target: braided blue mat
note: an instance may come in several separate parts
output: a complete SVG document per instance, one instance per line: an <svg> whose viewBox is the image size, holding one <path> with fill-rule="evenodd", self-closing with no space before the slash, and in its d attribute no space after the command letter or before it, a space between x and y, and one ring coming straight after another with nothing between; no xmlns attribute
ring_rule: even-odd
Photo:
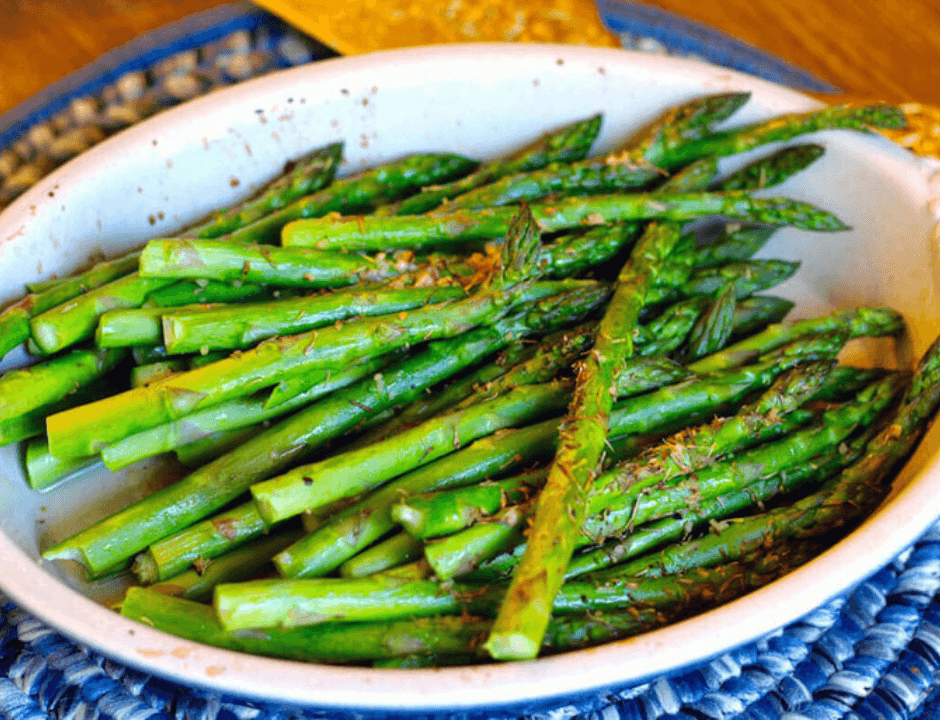
<svg viewBox="0 0 940 720"><path fill-rule="evenodd" d="M829 603L785 629L706 664L607 696L554 708L528 718L619 720L929 720L940 716L940 524L893 562L848 594ZM334 55L329 49L248 4L236 4L197 15L137 39L78 71L0 118L0 208L56 166L114 132L168 106L212 89L274 70ZM0 719L5 720L269 720L337 717L334 713L272 705L213 695L145 674L112 661L72 641L42 623L0 594ZM724 34L639 3L597 1L603 18L629 48L698 58L805 90L834 91L832 85Z"/></svg>

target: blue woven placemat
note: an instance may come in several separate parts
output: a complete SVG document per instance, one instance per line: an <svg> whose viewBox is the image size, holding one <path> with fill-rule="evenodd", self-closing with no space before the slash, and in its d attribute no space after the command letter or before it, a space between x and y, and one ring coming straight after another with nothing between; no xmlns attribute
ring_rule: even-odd
<svg viewBox="0 0 940 720"><path fill-rule="evenodd" d="M607 696L553 708L537 717L614 720L924 720L940 716L940 524L894 561L847 595L834 600L781 631L700 666ZM240 3L197 15L142 37L106 55L0 118L0 208L57 166L115 132L169 106L213 89L281 68L332 56L332 51L254 7ZM337 716L332 713L220 697L154 677L113 662L52 630L0 594L0 719L139 720L165 718L193 720L279 720ZM640 4L598 0L603 18L630 49L691 56L806 90L835 91L832 86L806 72L717 31Z"/></svg>

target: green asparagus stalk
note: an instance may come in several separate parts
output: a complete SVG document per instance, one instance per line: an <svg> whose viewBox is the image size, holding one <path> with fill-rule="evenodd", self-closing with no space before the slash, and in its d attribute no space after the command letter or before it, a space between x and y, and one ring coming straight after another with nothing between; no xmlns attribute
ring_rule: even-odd
<svg viewBox="0 0 940 720"><path fill-rule="evenodd" d="M418 560L423 557L423 542L403 532L399 532L359 553L342 564L339 568L340 577L353 578L370 576Z"/></svg>
<svg viewBox="0 0 940 720"><path fill-rule="evenodd" d="M802 320L791 325L773 324L757 335L753 335L689 365L690 370L700 373L706 373L748 362L757 354L767 352L798 338L820 333L844 331L852 338L864 336L874 337L899 335L905 329L905 322L902 316L889 308L862 308L838 311L826 316Z"/></svg>
<svg viewBox="0 0 940 720"><path fill-rule="evenodd" d="M642 163L661 167L663 158L678 148L712 134L717 124L730 117L748 101L750 93L733 92L714 94L694 99L668 109L657 119L632 138L623 151L610 160L614 161Z"/></svg>
<svg viewBox="0 0 940 720"><path fill-rule="evenodd" d="M184 231L187 236L202 238L214 238L233 231L266 216L292 202L324 188L332 182L342 157L343 143L332 143L309 153L288 164L288 169L250 198L229 209L215 213L205 221Z"/></svg>
<svg viewBox="0 0 940 720"><path fill-rule="evenodd" d="M360 282L375 282L420 269L410 256L373 257L337 251L325 251L312 248L289 248L249 245L219 240L193 240L184 238L150 240L141 256L140 266L143 277L156 278L215 280L230 283L264 284L288 288L318 289L354 285Z"/></svg>
<svg viewBox="0 0 940 720"><path fill-rule="evenodd" d="M502 480L485 482L476 485L409 497L394 505L390 512L391 518L405 529L413 538L424 539L450 534L471 525L481 518L489 517L505 506L525 503L541 485L545 477L545 471L540 469Z"/></svg>
<svg viewBox="0 0 940 720"><path fill-rule="evenodd" d="M480 625L469 624L458 618L435 618L431 624L402 622L398 624L362 624L349 633L350 627L321 626L288 630L271 629L247 634L229 634L220 626L211 606L157 592L147 588L129 588L122 604L121 615L185 639L217 647L286 659L317 662L347 662L368 660L373 658L406 656L425 650L464 653L481 630Z"/></svg>
<svg viewBox="0 0 940 720"><path fill-rule="evenodd" d="M154 543L210 515L245 493L251 484L280 471L371 417L389 408L412 401L429 388L527 334L548 331L577 322L604 300L604 295L573 293L561 299L539 303L532 309L461 337L430 343L425 350L385 371L381 380L366 379L299 412L172 485L95 524L44 552L45 559L76 559L92 569L105 569L130 557Z"/></svg>
<svg viewBox="0 0 940 720"><path fill-rule="evenodd" d="M420 307L463 298L467 294L459 287L434 287L362 292L343 292L247 305L229 305L207 310L177 310L163 315L161 337L170 353L181 354L220 349L246 349L263 340L279 335L290 335L361 316L367 317L406 312Z"/></svg>
<svg viewBox="0 0 940 720"><path fill-rule="evenodd" d="M762 291L776 286L795 275L800 266L798 261L770 260L753 260L729 263L719 267L702 269L691 273L687 280L676 282L663 282L651 289L647 296L647 302L652 305L667 302L674 302L681 298L701 296L714 297L730 285L735 298L743 299Z"/></svg>
<svg viewBox="0 0 940 720"><path fill-rule="evenodd" d="M0 423L8 423L30 413L47 408L63 400L80 388L100 378L127 356L122 350L73 350L67 353L24 368L11 370L0 376Z"/></svg>
<svg viewBox="0 0 940 720"><path fill-rule="evenodd" d="M578 161L585 157L596 139L601 126L601 115L595 116L563 127L559 130L548 134L535 143L506 158L484 164L480 169L458 180L442 185L424 188L418 194L404 200L398 208L397 215L413 215L428 212L447 200L511 174L539 169L551 163Z"/></svg>
<svg viewBox="0 0 940 720"><path fill-rule="evenodd" d="M373 488L390 479L451 452L469 442L502 429L530 422L539 416L558 410L568 401L567 385L554 383L520 388L502 397L429 421L373 446L341 454L313 464L303 465L277 477L253 485L251 490L262 516L270 524L298 514L309 508L317 508L343 497L348 497Z"/></svg>
<svg viewBox="0 0 940 720"><path fill-rule="evenodd" d="M531 205L532 212L542 232L554 232L586 226L641 220L685 221L705 216L720 215L749 222L791 226L799 229L830 232L848 229L836 217L811 205L782 198L753 198L749 194L735 191L726 193L599 195L583 198L564 198L552 203ZM367 252L393 248L417 248L434 244L493 240L504 236L517 212L512 206L473 211L414 217L379 218L336 216L290 223L281 234L284 247L310 247L325 250L337 248Z"/></svg>
<svg viewBox="0 0 940 720"><path fill-rule="evenodd" d="M0 360L4 357L8 352L31 337L30 319L36 315L46 312L83 294L120 278L137 269L139 253L133 252L127 255L97 264L86 272L56 281L54 285L40 291L33 291L28 295L0 311Z"/></svg>
<svg viewBox="0 0 940 720"><path fill-rule="evenodd" d="M634 354L632 335L650 287L681 236L679 226L654 226L644 233L618 276L613 296L598 326L593 349L578 366L574 398L560 432L559 447L535 506L525 553L515 571L505 598L486 644L487 651L496 659L536 657L548 622L552 600L560 586L584 517L586 501L601 461L621 365Z"/></svg>
<svg viewBox="0 0 940 720"><path fill-rule="evenodd" d="M688 360L694 360L716 352L726 345L734 330L734 320L737 297L734 285L729 285L717 295L704 315L699 318L692 330L689 337L685 354Z"/></svg>
<svg viewBox="0 0 940 720"><path fill-rule="evenodd" d="M312 195L300 199L220 238L231 242L265 244L275 243L283 226L288 222L300 219L321 217L333 212L356 213L367 212L379 206L413 194L424 187L448 182L460 178L476 169L479 163L460 156L446 153L410 156L358 174L336 180L328 187Z"/></svg>
<svg viewBox="0 0 940 720"><path fill-rule="evenodd" d="M265 286L239 281L227 282L199 279L201 280L180 280L173 284L150 293L144 303L144 307L162 307L167 308L200 304L240 302L246 300L256 301L267 299L276 299L287 294L287 289L274 287L270 289Z"/></svg>
<svg viewBox="0 0 940 720"><path fill-rule="evenodd" d="M43 351L50 354L94 336L99 317L107 311L119 308L140 307L148 293L170 284L172 280L142 277L137 273L131 273L118 279L102 285L71 300L32 317L30 323L32 337Z"/></svg>
<svg viewBox="0 0 940 720"><path fill-rule="evenodd" d="M452 381L445 387L434 391L410 404L388 420L377 425L359 437L348 449L353 449L366 446L378 440L384 440L400 431L414 426L429 418L463 405L464 401L478 397L478 392L481 387L507 373L510 368L530 357L536 352L537 345L530 342L518 342L508 347L493 360Z"/></svg>
<svg viewBox="0 0 940 720"><path fill-rule="evenodd" d="M764 247L768 240L776 233L777 229L772 227L753 226L734 229L724 233L712 242L703 245L695 250L692 266L701 269L721 266L729 262L750 260L757 251Z"/></svg>
<svg viewBox="0 0 940 720"><path fill-rule="evenodd" d="M455 614L493 616L499 607L506 590L505 584L484 585L457 583L445 585L435 580L413 580L384 576L366 578L299 580L272 579L217 585L213 605L221 623L229 632L269 627L289 628L328 623L372 622ZM770 554L755 566L744 562L731 562L718 568L698 569L689 573L657 578L620 577L602 581L583 580L566 582L553 602L552 614L567 615L607 611L667 609L674 613L696 611L728 601L765 584L789 569L789 552ZM796 559L806 561L805 553L796 551Z"/></svg>
<svg viewBox="0 0 940 720"><path fill-rule="evenodd" d="M821 157L825 151L824 147L814 144L806 144L782 149L764 160L750 164L717 183L717 188L724 190L752 190L776 186L807 167Z"/></svg>
<svg viewBox="0 0 940 720"><path fill-rule="evenodd" d="M768 325L781 322L794 307L794 302L782 298L766 295L756 295L739 301L735 305L731 340L745 337L763 331Z"/></svg>
<svg viewBox="0 0 940 720"><path fill-rule="evenodd" d="M220 555L262 535L268 529L253 502L248 501L157 542L135 558L132 570L139 582L146 585L165 580L182 572L191 566L198 567Z"/></svg>
<svg viewBox="0 0 940 720"><path fill-rule="evenodd" d="M201 602L211 601L212 593L216 585L223 583L244 581L260 576L264 571L273 569L271 562L272 556L299 538L303 532L299 530L277 532L245 544L212 560L200 564L199 569L192 568L179 573L165 580L148 586L148 590L170 596Z"/></svg>
<svg viewBox="0 0 940 720"><path fill-rule="evenodd" d="M604 264L614 258L632 244L640 235L642 226L638 223L620 223L592 228L582 232L578 231L556 238L554 242L543 245L540 249L540 262L545 273L553 277L568 277L579 271Z"/></svg>
<svg viewBox="0 0 940 720"><path fill-rule="evenodd" d="M766 143L788 140L808 133L830 129L850 129L867 132L870 128L898 128L906 126L906 118L900 108L884 105L857 107L843 105L829 107L815 112L781 115L767 121L704 136L693 141L671 148L659 162L660 167L670 170L684 166L699 158L709 156L727 156L745 151Z"/></svg>
<svg viewBox="0 0 940 720"><path fill-rule="evenodd" d="M173 359L151 363L144 365L139 365L131 368L129 384L131 388L144 386L164 379L175 373L183 371L187 368L187 362L183 359Z"/></svg>
<svg viewBox="0 0 940 720"><path fill-rule="evenodd" d="M37 437L31 440L26 446L24 461L28 483L32 489L40 491L49 489L53 486L92 471L103 469L103 464L99 456L70 459L64 462L55 458L48 452L48 444L44 438Z"/></svg>
<svg viewBox="0 0 940 720"><path fill-rule="evenodd" d="M162 307L139 307L135 308L107 311L98 320L95 335L95 344L100 348L106 348L162 345L163 339L162 316L172 311ZM184 306L194 314L204 312L226 306L217 304Z"/></svg>

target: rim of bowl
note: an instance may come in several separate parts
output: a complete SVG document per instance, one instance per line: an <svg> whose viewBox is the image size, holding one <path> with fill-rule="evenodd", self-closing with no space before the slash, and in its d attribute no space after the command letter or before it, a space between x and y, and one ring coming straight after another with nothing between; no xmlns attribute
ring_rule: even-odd
<svg viewBox="0 0 940 720"><path fill-rule="evenodd" d="M563 700L611 687L625 687L708 660L771 633L805 615L856 585L918 539L940 515L940 462L935 461L864 524L830 550L767 587L701 615L637 637L533 661L464 667L408 670L376 670L278 660L209 647L165 634L117 615L46 573L0 531L0 586L9 597L40 620L106 656L185 685L224 692L235 697L347 710L405 712L494 708ZM626 65L698 81L705 87L749 89L788 110L820 105L803 94L745 74L691 60L613 49L550 45L480 44L420 47L332 59L267 75L180 105L143 122L98 145L45 178L2 213L6 218L26 213L30 204L66 173L80 175L86 165L99 161L138 136L182 126L203 107L244 103L259 87L278 88L302 78L311 84L360 73L378 65L395 66L400 73L418 69L434 72L460 59L481 63L523 59L554 64L556 58ZM689 648L708 648L708 653L689 656ZM784 616L774 598L787 598ZM16 583L5 582L2 578L18 578Z"/></svg>

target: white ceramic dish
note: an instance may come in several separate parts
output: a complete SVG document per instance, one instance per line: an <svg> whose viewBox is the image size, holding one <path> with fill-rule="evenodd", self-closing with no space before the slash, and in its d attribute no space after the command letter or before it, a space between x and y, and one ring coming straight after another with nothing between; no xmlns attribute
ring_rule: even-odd
<svg viewBox="0 0 940 720"><path fill-rule="evenodd" d="M703 93L748 89L754 98L733 120L737 123L817 106L813 100L768 83L711 66L618 51L568 47L477 45L427 48L327 61L253 81L187 104L144 123L93 149L47 178L0 216L0 303L17 297L25 281L75 269L95 250L109 254L180 226L242 195L304 150L338 139L345 139L350 170L415 151L451 150L483 158L514 148L551 127L604 110L603 149L612 147L667 106ZM87 588L66 569L37 563L41 547L137 498L153 480L159 465L137 466L121 476L89 479L45 496L26 489L15 448L3 448L0 458L0 584L7 595L56 628L118 660L181 682L247 697L297 703L311 707L410 714L424 710L466 711L487 716L561 704L567 699L623 687L712 656L781 627L856 584L916 539L940 514L940 427L935 427L899 477L896 495L858 531L825 555L769 587L702 616L635 639L533 662L440 670L382 671L307 665L248 656L191 644L122 619L98 603L109 591ZM780 191L834 211L856 230L832 236L780 231L765 254L805 260L801 272L780 291L798 302L799 316L860 304L889 304L905 314L912 330L898 357L907 365L940 330L940 251L935 234L936 163L916 159L877 136L823 133L816 138L828 147L826 157ZM864 352L891 351L880 343ZM3 366L24 360L15 353Z"/></svg>

